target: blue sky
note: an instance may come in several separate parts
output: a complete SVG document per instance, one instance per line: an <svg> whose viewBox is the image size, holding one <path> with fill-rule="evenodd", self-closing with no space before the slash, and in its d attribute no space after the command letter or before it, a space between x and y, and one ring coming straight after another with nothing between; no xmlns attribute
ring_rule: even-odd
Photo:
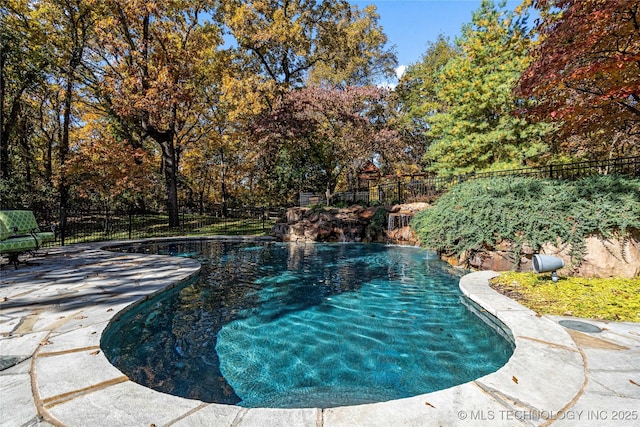
<svg viewBox="0 0 640 427"><path fill-rule="evenodd" d="M439 34L447 36L453 41L455 37L460 35L460 31L463 24L471 22L472 13L480 7L482 0L350 0L351 3L356 5L361 9L370 4L376 5L380 19L380 23L383 27L391 45L396 45L397 54L400 65L406 66L418 62L426 51L428 43L436 41ZM507 9L513 9L519 5L521 0L507 2Z"/></svg>

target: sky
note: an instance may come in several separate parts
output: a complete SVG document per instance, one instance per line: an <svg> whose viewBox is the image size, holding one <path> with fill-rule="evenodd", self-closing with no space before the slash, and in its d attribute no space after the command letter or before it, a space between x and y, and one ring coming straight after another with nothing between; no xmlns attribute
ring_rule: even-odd
<svg viewBox="0 0 640 427"><path fill-rule="evenodd" d="M481 6L481 0L350 0L350 3L355 4L361 9L370 4L374 4L380 16L380 22L389 40L389 45L395 45L400 68L413 64L419 61L426 51L429 42L435 42L439 34L447 35L452 41L460 35L463 24L471 22L473 12ZM513 9L519 5L521 0L507 2L507 9Z"/></svg>

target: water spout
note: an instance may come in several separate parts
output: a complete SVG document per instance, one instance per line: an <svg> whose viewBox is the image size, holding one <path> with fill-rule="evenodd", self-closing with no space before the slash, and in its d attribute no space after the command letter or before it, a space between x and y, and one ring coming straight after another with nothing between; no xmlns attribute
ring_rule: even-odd
<svg viewBox="0 0 640 427"><path fill-rule="evenodd" d="M390 213L388 219L386 235L388 243L399 244L415 241L415 238L409 228L410 223L413 217L413 213Z"/></svg>
<svg viewBox="0 0 640 427"><path fill-rule="evenodd" d="M399 213L397 214L389 214L388 219L387 231L391 232L399 228L403 228L409 226L410 222L413 217L412 214Z"/></svg>

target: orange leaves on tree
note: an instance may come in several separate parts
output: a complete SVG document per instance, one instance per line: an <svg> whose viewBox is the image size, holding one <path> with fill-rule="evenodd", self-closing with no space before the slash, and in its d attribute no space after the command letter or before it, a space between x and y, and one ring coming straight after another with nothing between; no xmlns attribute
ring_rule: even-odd
<svg viewBox="0 0 640 427"><path fill-rule="evenodd" d="M125 141L119 141L91 125L87 125L76 135L78 143L71 158L67 163L67 172L71 181L75 183L77 194L82 198L93 198L109 206L117 199L128 195L132 198L139 193L143 193L154 185L153 160L146 151L140 148L134 148Z"/></svg>

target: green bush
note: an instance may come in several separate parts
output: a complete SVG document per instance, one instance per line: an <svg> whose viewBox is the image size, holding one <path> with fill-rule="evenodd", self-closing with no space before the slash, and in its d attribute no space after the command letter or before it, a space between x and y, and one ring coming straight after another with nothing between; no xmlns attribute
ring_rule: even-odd
<svg viewBox="0 0 640 427"><path fill-rule="evenodd" d="M608 238L617 233L625 236L630 228L640 229L640 180L615 176L594 176L573 181L552 180L529 178L507 177L470 181L457 186L441 197L433 207L417 214L412 224L423 246L444 253L459 255L465 251L476 251L487 247L492 248L504 239L514 243L513 260L519 259L523 244L529 244L536 252L546 242L556 243L558 239L573 246L572 256L579 261L584 254L584 239L589 235L599 233Z"/></svg>
<svg viewBox="0 0 640 427"><path fill-rule="evenodd" d="M375 213L371 219L369 226L372 232L377 233L384 231L387 227L388 221L388 216L387 211L383 208L378 208Z"/></svg>

